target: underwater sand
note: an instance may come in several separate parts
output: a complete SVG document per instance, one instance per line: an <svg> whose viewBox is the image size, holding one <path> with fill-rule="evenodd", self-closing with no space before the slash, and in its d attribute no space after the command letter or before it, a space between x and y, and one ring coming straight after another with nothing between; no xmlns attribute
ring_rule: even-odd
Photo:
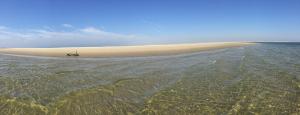
<svg viewBox="0 0 300 115"><path fill-rule="evenodd" d="M259 43L254 45L230 48L176 55L168 56L139 57L121 58L70 58L48 57L24 57L4 55L0 55L0 114L10 115L10 114L33 115L87 115L100 114L106 115L115 114L148 114L152 115L159 114L172 114L176 115L191 114L290 114L300 114L300 44L277 44Z"/></svg>

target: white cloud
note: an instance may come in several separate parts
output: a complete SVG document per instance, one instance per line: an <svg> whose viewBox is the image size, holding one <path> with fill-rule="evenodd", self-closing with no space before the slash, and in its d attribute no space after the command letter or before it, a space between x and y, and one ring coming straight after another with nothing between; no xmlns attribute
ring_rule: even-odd
<svg viewBox="0 0 300 115"><path fill-rule="evenodd" d="M88 27L86 28L80 29L80 31L87 33L97 34L102 33L107 33L99 29L92 27Z"/></svg>
<svg viewBox="0 0 300 115"><path fill-rule="evenodd" d="M69 24L62 24L63 27L69 28L73 28L73 25Z"/></svg>
<svg viewBox="0 0 300 115"><path fill-rule="evenodd" d="M0 30L3 30L8 28L4 26L0 26Z"/></svg>
<svg viewBox="0 0 300 115"><path fill-rule="evenodd" d="M137 36L133 35L128 35L115 33L111 32L107 32L97 28L93 27L82 28L76 29L75 28L70 31L55 31L47 29L38 29L16 30L8 29L5 27L0 27L0 47L63 47L86 46L93 46L116 45L121 45L128 44L130 40L131 41L137 38Z"/></svg>
<svg viewBox="0 0 300 115"><path fill-rule="evenodd" d="M138 36L132 35L125 35L116 33L108 32L102 30L94 27L89 27L81 29L80 30L81 32L85 34L88 34L96 36L100 36L106 38L106 37L115 38L124 38L131 39L136 37Z"/></svg>

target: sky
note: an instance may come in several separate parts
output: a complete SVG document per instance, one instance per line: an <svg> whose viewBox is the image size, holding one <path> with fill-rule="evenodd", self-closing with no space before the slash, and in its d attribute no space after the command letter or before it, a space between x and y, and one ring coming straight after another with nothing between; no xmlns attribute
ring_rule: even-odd
<svg viewBox="0 0 300 115"><path fill-rule="evenodd" d="M213 42L236 41L279 41L300 42L300 0L0 0L0 47L61 47L94 46L128 45L147 44L195 43L196 42Z"/></svg>

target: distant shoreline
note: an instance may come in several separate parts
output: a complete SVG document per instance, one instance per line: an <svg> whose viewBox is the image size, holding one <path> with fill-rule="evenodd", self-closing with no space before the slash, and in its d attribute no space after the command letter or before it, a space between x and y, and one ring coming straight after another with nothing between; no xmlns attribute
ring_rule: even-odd
<svg viewBox="0 0 300 115"><path fill-rule="evenodd" d="M183 44L179 44L157 45L151 45L129 46L122 46L100 47L77 47L55 48L0 48L0 54L8 54L19 55L34 56L57 57L68 57L66 56L69 52L69 54L73 54L77 51L79 55L78 57L92 58L103 57L136 57L153 56L168 55L172 55L184 53L188 53L218 49L234 47L238 47L255 44L256 43L248 42L213 42L211 43L199 43Z"/></svg>

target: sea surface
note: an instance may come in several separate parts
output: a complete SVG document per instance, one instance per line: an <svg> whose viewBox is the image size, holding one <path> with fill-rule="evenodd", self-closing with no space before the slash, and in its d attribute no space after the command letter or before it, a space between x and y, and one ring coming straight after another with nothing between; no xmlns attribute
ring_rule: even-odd
<svg viewBox="0 0 300 115"><path fill-rule="evenodd" d="M225 114L275 114L288 115L292 114L296 115L300 114L300 43L259 43L255 45L240 47L169 56L139 57L115 58L60 58L6 55L0 54L0 115L74 115L108 115L112 114L117 115L133 115L137 114L156 115L183 115L216 114L220 115Z"/></svg>

